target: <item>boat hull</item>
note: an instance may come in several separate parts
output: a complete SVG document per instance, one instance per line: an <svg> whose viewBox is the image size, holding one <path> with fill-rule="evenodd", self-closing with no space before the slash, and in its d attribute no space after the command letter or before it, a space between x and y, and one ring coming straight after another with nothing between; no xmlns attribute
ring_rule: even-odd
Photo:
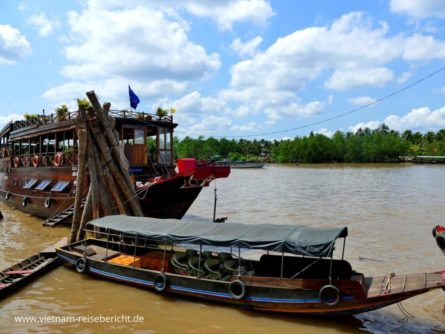
<svg viewBox="0 0 445 334"><path fill-rule="evenodd" d="M46 167L32 168L34 167L13 168L7 176L0 177L0 200L9 206L29 214L46 219L66 210L74 204L74 200L75 188L65 193L58 193L47 191L41 191L33 189L28 190L23 188L24 182L29 179L48 180L68 181L73 185L76 179L76 174L72 171L71 167L67 168L60 167L56 168ZM191 176L176 175L161 182L152 184L145 189L138 190L141 207L145 216L157 218L172 218L181 219L185 214L198 196L202 189L201 185L190 185L188 181ZM45 203L49 197L51 201L49 208ZM68 223L72 222L70 216L63 222ZM23 204L26 197L26 205Z"/></svg>
<svg viewBox="0 0 445 334"><path fill-rule="evenodd" d="M346 280L332 282L342 291L339 303L334 306L329 306L320 300L319 293L321 287L329 283L329 280L305 279L281 280L280 284L275 283L281 279L273 278L264 278L258 279L254 277L242 276L235 276L229 281L215 280L165 272L167 284L163 293L234 305L239 307L268 312L326 316L341 316L361 313L381 308L398 302L430 290L431 288L419 289L397 293L386 293L369 298L361 292L357 286L358 283ZM126 265L122 265L87 257L86 273L106 279L151 290L155 289L155 281L162 271L143 269ZM75 265L83 256L79 253L75 253L63 248L57 250L59 257L68 264ZM230 291L230 283L235 280L242 280L246 286L245 295L241 298L236 298ZM443 286L444 282L441 275L439 281L435 284ZM82 242L76 244L82 246Z"/></svg>

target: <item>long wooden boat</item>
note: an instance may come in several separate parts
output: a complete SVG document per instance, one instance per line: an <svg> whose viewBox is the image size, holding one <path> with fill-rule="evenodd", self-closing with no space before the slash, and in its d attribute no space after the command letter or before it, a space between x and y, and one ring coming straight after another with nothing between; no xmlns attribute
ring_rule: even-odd
<svg viewBox="0 0 445 334"><path fill-rule="evenodd" d="M55 247L60 247L67 244L67 240L65 237L55 245L50 247L19 262L10 267L5 269L0 272L0 298L10 294L11 293L29 283L37 277L53 269L62 263L56 254Z"/></svg>
<svg viewBox="0 0 445 334"><path fill-rule="evenodd" d="M319 315L341 315L354 314L373 310L390 305L434 289L445 287L445 273L441 272L401 275L390 274L378 277L367 277L353 270L346 260L332 258L336 239L347 237L347 228L316 229L311 227L264 224L259 225L227 224L216 224L201 222L185 222L121 216L109 216L92 221L86 225L89 232L94 232L96 237L71 244L56 250L61 259L77 268L78 272L87 273L118 282L155 290L159 293L165 293L231 304L262 311ZM253 249L258 255L254 257L248 255Z"/></svg>
<svg viewBox="0 0 445 334"><path fill-rule="evenodd" d="M11 122L0 131L0 199L9 205L24 212L47 219L46 224L51 226L61 222L69 222L72 216L78 163L78 142L76 131L77 111L59 115L34 115L27 120ZM229 176L230 166L217 166L210 162L187 159L180 159L175 170L173 146L173 132L176 126L171 115L161 117L145 113L114 110L108 114L114 121L114 126L118 133L122 152L129 162L129 170L135 182L136 190L140 199L142 209L145 216L161 218L182 218L201 191L205 187L214 179Z"/></svg>
<svg viewBox="0 0 445 334"><path fill-rule="evenodd" d="M230 162L229 165L231 168L238 169L256 169L263 168L265 164L265 162L258 161L256 162L250 162L237 161L233 162Z"/></svg>

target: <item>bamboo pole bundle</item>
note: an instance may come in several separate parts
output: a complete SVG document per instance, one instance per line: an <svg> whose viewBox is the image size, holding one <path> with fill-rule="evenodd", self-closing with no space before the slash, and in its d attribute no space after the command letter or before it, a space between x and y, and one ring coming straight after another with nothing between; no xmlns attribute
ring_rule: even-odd
<svg viewBox="0 0 445 334"><path fill-rule="evenodd" d="M70 240L74 242L83 238L83 230L86 224L91 218L95 219L101 216L118 213L137 216L143 216L142 210L135 191L134 185L126 165L124 153L120 147L118 134L114 127L114 120L107 115L111 105L107 103L101 106L95 93L91 91L86 93L93 107L86 109L79 106L79 112L80 116L76 124L79 141L79 153L78 172L73 221ZM88 166L89 188L82 214L81 207L84 180L86 172L85 166Z"/></svg>

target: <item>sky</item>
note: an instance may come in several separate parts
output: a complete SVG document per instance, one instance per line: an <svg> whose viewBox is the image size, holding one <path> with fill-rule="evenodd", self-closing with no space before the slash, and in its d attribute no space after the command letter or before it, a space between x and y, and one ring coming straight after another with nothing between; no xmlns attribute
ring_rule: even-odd
<svg viewBox="0 0 445 334"><path fill-rule="evenodd" d="M445 0L319 0L303 1L269 0L124 0L38 0L1 0L0 5L0 99L4 102L0 112L0 123L4 124L25 114L51 113L62 104L67 104L72 110L76 109L76 98L84 98L87 91L94 90L102 102L111 102L113 109L129 108L128 84L141 100L136 110L153 113L158 106L177 109L173 119L179 124L176 133L179 137L189 136L281 139L306 135L311 132L332 135L336 130L355 131L361 127L377 128L383 122L394 130L435 131L445 126Z"/></svg>

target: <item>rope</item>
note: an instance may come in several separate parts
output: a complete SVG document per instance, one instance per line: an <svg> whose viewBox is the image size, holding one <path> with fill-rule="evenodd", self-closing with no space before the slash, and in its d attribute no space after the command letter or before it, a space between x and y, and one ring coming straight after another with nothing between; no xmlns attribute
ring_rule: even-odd
<svg viewBox="0 0 445 334"><path fill-rule="evenodd" d="M415 86L445 70L445 66L442 66L417 80L405 86L386 95L379 98L372 102L367 104L342 113L326 118L322 120L302 125L301 126L274 131L261 133L246 135L238 135L222 136L214 135L210 137L217 138L239 138L254 137L285 133L310 127L331 121L345 116L362 110L370 107L384 101L405 91ZM201 136L206 137L201 134L190 134L186 132L180 131L175 132L186 134L184 135L200 137Z"/></svg>
<svg viewBox="0 0 445 334"><path fill-rule="evenodd" d="M416 317L413 315L408 311L406 309L403 305L402 302L398 302L397 305L402 314L405 316L403 320L404 321L409 321L407 320L412 319Z"/></svg>

